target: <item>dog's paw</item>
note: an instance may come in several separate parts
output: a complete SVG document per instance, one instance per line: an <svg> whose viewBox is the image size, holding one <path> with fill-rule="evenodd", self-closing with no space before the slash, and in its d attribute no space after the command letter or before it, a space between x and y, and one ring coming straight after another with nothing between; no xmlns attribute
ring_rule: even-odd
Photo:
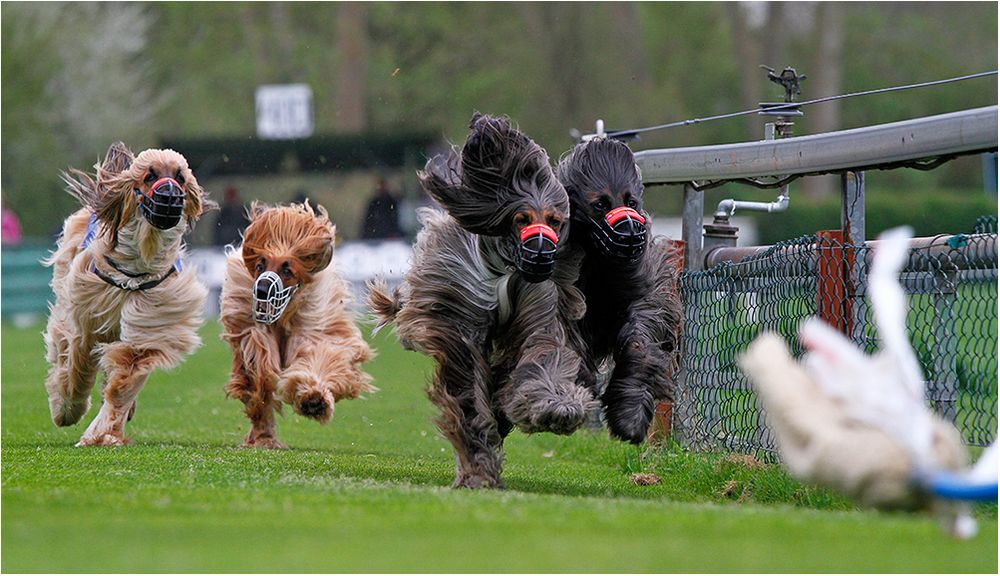
<svg viewBox="0 0 1000 576"><path fill-rule="evenodd" d="M303 416L314 419L322 423L328 423L333 418L335 400L331 391L323 385L321 380L312 373L307 371L298 370L287 372L278 383L278 388L283 401L292 405L295 412Z"/></svg>
<svg viewBox="0 0 1000 576"><path fill-rule="evenodd" d="M264 449L275 450L283 450L289 447L273 436L259 436L254 438L246 438L241 447L248 448Z"/></svg>
<svg viewBox="0 0 1000 576"><path fill-rule="evenodd" d="M627 386L627 382L621 383L614 381L609 386L602 399L605 407L605 419L610 433L612 437L635 444L641 444L645 439L649 429L655 407L655 401L645 388L637 385Z"/></svg>
<svg viewBox="0 0 1000 576"><path fill-rule="evenodd" d="M296 399L294 406L296 412L306 417L314 419L323 423L329 422L332 418L334 410L334 402L328 395L318 391L313 391L302 395Z"/></svg>
<svg viewBox="0 0 1000 576"><path fill-rule="evenodd" d="M123 446L128 444L132 441L127 438L108 433L94 436L87 435L81 438L76 445L78 447L101 446L107 446L111 447L116 446Z"/></svg>
<svg viewBox="0 0 1000 576"><path fill-rule="evenodd" d="M50 401L50 408L52 419L56 426L61 427L71 426L79 422L89 409L91 404L89 396L82 401L78 402L65 401L61 399L54 399Z"/></svg>
<svg viewBox="0 0 1000 576"><path fill-rule="evenodd" d="M466 475L458 475L452 485L452 488L483 489L505 489L503 481L499 478L494 478L486 475L478 474L470 474Z"/></svg>
<svg viewBox="0 0 1000 576"><path fill-rule="evenodd" d="M547 387L538 386L535 394L524 394L515 396L516 400L505 407L509 418L525 433L546 432L566 435L572 433L584 424L588 417L588 411L597 404L591 393L585 389L578 386L571 386L561 394L554 393ZM531 390L529 385L525 390Z"/></svg>
<svg viewBox="0 0 1000 576"><path fill-rule="evenodd" d="M534 431L543 431L566 435L573 433L586 421L588 415L587 404L578 401L574 398L556 398L536 403L531 420Z"/></svg>

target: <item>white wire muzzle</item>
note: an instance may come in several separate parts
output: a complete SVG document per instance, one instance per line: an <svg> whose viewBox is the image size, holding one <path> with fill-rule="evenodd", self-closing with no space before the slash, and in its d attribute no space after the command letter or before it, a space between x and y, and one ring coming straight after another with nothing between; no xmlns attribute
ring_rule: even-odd
<svg viewBox="0 0 1000 576"><path fill-rule="evenodd" d="M259 323L272 324L280 318L290 301L292 295L298 287L297 285L284 287L281 279L274 271L265 271L255 281L252 292L252 306L255 320Z"/></svg>

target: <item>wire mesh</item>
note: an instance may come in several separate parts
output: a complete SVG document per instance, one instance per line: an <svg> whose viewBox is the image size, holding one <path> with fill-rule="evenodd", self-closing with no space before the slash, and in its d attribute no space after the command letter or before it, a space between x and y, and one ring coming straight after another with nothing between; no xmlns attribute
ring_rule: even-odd
<svg viewBox="0 0 1000 576"><path fill-rule="evenodd" d="M879 348L867 294L867 276L874 250L872 245L844 245L835 236L820 234L782 242L750 257L681 275L681 289L685 318L674 418L674 433L691 449L718 449L748 453L772 461L777 459L776 445L757 402L755 392L736 364L737 357L761 331L773 331L783 336L796 358L804 352L795 335L801 320L816 315L839 329L870 354ZM978 219L973 233L913 240L909 261L899 277L909 296L908 332L925 377L927 402L935 411L956 424L968 445L986 446L993 441L997 428L997 249L996 217Z"/></svg>

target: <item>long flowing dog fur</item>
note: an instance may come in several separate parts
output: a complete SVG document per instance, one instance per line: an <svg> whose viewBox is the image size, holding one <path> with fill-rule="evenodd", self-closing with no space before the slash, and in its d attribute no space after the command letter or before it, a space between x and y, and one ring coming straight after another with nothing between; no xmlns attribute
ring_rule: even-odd
<svg viewBox="0 0 1000 576"><path fill-rule="evenodd" d="M102 407L77 445L119 445L127 442L123 428L134 412L137 397L153 369L174 367L201 343L197 334L206 291L190 267L174 274L152 289L131 291L106 283L93 272L94 267L120 282L133 287L164 276L184 252L182 236L204 211L215 205L206 198L182 155L170 150L147 150L135 157L121 142L111 145L103 163L96 164L93 176L78 170L62 174L69 192L84 205L66 220L55 252L44 262L53 268L52 288L56 299L50 310L45 338L50 369L46 382L52 419L57 426L75 425L90 408L90 394L99 370L104 372ZM139 215L135 191L146 192L154 177L175 177L185 190L184 219L170 230L160 230L150 225ZM99 229L87 247L82 249L90 218L96 213ZM128 277L109 265L108 258L136 276Z"/></svg>
<svg viewBox="0 0 1000 576"><path fill-rule="evenodd" d="M252 426L243 445L264 448L284 448L276 433L275 411L280 411L281 403L291 404L297 413L326 424L332 418L336 401L357 398L361 393L372 391L371 378L360 367L374 355L362 336L348 307L351 297L349 288L331 265L335 230L322 206L315 210L307 203L281 207L270 207L254 203L250 210L251 222L245 232L242 245L228 254L227 273L221 296L221 321L224 327L223 338L233 349L233 365L226 393L243 402ZM252 311L252 293L257 273L266 269L278 272L286 265L285 285L297 284L298 288L281 317L272 325L256 323Z"/></svg>
<svg viewBox="0 0 1000 576"><path fill-rule="evenodd" d="M461 152L454 151L430 159L420 177L424 189L448 211L425 209L419 213L423 227L415 242L412 266L401 285L390 294L381 282L369 285L369 303L383 325L393 322L403 345L433 357L437 367L427 394L440 410L436 425L454 447L456 458L455 487L501 487L502 442L515 425L526 432L548 431L568 435L583 423L588 409L596 403L591 392L575 384L581 358L567 340L572 334L566 328L583 316L583 297L574 286L579 259L561 258L549 280L532 285L515 272L514 256L521 227L539 222L548 223L562 235L567 232L569 209L566 193L554 176L545 151L510 125L509 119L474 115L470 134ZM509 301L509 318L505 318L500 301Z"/></svg>
<svg viewBox="0 0 1000 576"><path fill-rule="evenodd" d="M586 363L580 374L580 384L593 389L598 387L598 368L604 360L611 360L613 368L601 398L609 430L615 437L635 443L645 440L656 401L673 399L671 380L676 367L681 311L677 289L676 250L661 238L654 239L647 231L647 247L637 262L625 264L606 259L592 243L588 232L592 224L589 219L600 220L608 210L624 206L634 207L650 222L650 217L642 209L643 188L638 168L628 146L616 140L595 139L578 145L560 161L556 173L569 194L572 210L571 245L583 260L577 285L586 297L586 314L578 325L580 337L571 341L584 344L579 353Z"/></svg>

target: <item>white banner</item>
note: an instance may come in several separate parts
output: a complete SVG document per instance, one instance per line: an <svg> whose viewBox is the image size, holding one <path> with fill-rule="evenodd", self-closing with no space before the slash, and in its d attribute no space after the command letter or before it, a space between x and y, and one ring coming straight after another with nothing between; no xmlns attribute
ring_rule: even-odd
<svg viewBox="0 0 1000 576"><path fill-rule="evenodd" d="M310 137L313 132L313 109L311 88L304 84L290 84L286 85L262 85L256 89L256 114L257 136L262 139L293 139Z"/></svg>

